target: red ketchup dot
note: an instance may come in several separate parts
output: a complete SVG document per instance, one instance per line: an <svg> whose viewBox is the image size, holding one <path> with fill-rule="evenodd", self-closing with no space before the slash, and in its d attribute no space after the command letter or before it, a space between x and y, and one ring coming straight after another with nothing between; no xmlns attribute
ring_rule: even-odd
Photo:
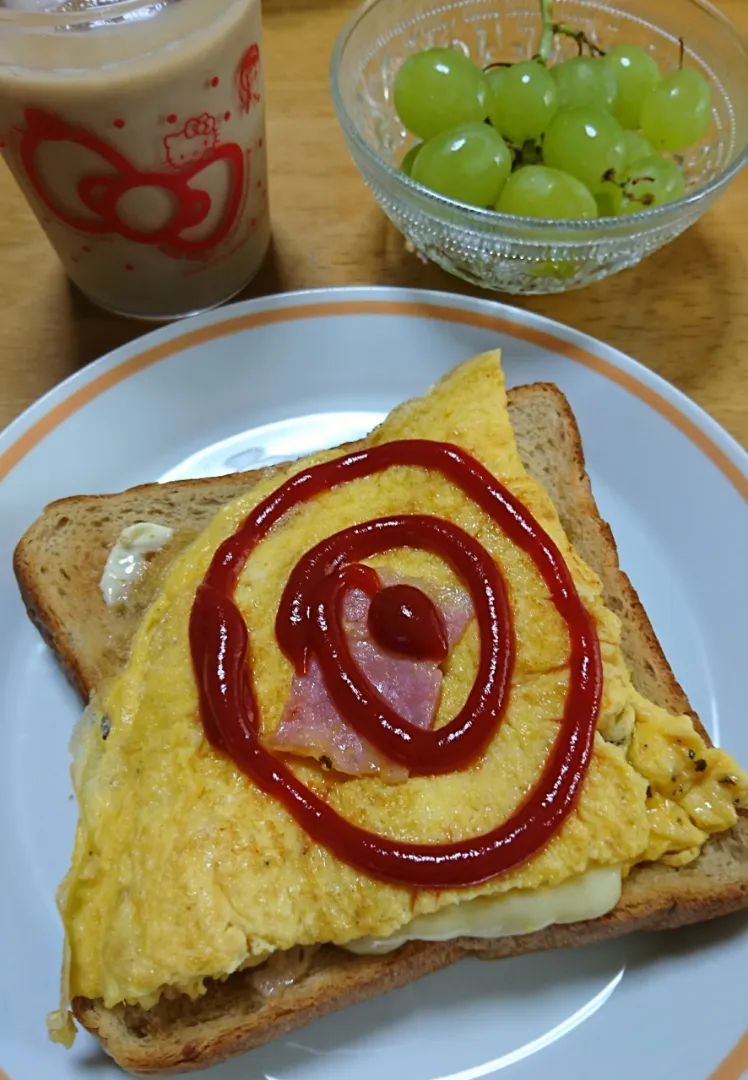
<svg viewBox="0 0 748 1080"><path fill-rule="evenodd" d="M414 659L441 662L449 655L449 642L443 617L431 599L419 589L409 585L402 584L384 588L377 592L371 602L368 617L368 626L375 642L385 649Z"/></svg>
<svg viewBox="0 0 748 1080"><path fill-rule="evenodd" d="M210 84L213 87L217 87L219 84L220 80L218 76L216 76L211 79Z"/></svg>
<svg viewBox="0 0 748 1080"><path fill-rule="evenodd" d="M224 114L224 120L228 122L231 118L231 113L232 112L228 111Z"/></svg>
<svg viewBox="0 0 748 1080"><path fill-rule="evenodd" d="M177 122L177 115L173 113L172 113L168 115L167 120L168 124L173 124Z"/></svg>
<svg viewBox="0 0 748 1080"><path fill-rule="evenodd" d="M126 271L133 271L135 267L131 264L126 264L124 268L125 268Z"/></svg>
<svg viewBox="0 0 748 1080"><path fill-rule="evenodd" d="M121 129L125 127L125 121L122 119L115 119L114 122L114 126L119 129Z"/></svg>

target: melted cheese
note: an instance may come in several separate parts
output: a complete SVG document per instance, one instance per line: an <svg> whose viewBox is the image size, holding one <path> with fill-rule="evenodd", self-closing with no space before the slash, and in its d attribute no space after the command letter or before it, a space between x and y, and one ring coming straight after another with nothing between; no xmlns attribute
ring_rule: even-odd
<svg viewBox="0 0 748 1080"><path fill-rule="evenodd" d="M452 905L437 912L415 918L393 935L385 939L365 938L349 943L347 949L360 955L378 955L393 951L409 941L443 942L463 937L490 939L534 933L550 926L597 918L610 912L620 900L622 888L621 868L611 867L590 870L557 886L528 890L515 890L499 897L483 897Z"/></svg>

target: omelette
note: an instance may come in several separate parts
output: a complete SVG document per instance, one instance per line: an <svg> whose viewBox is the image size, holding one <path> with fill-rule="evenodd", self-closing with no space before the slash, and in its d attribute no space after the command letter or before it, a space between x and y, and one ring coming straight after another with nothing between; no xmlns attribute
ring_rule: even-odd
<svg viewBox="0 0 748 1080"><path fill-rule="evenodd" d="M510 423L499 355L491 352L457 368L423 397L397 407L366 442L370 448L412 438L454 445L472 456L516 497L557 545L599 639L603 683L592 754L578 801L556 834L526 862L479 884L458 888L414 888L368 875L313 840L286 806L252 782L233 759L206 739L189 638L190 612L215 553L257 507L287 480L340 454L320 453L275 472L219 511L207 529L171 565L134 639L127 668L96 694L73 738L73 776L80 812L72 864L58 895L66 942L61 1010L50 1018L52 1036L69 1043L73 1030L68 1003L77 996L151 1008L164 996L204 994L207 983L303 946L331 943L356 952L385 952L408 941L527 932L548 924L602 916L619 902L622 881L635 864L655 860L680 867L696 859L710 834L731 828L748 800L748 775L722 750L707 747L688 716L671 716L635 691L621 651L619 619L603 605L601 581L570 547L548 494L523 469ZM570 635L536 564L472 498L436 470L398 465L320 492L279 520L251 553L237 580L235 600L248 631L260 741L283 759L295 777L346 821L397 843L449 844L487 833L512 817L538 782L556 739L570 686ZM515 658L505 715L484 751L465 768L421 776L395 767L345 727L314 663L301 675L278 644L275 619L288 581L301 557L334 534L372 520L405 514L429 514L458 527L479 543L503 576L514 622ZM367 604L345 611L355 659L411 724L440 730L465 706L479 666L480 632L464 583L437 553L398 546L365 560L383 582L409 583L431 597L443 616L447 651L439 662L389 658L366 638Z"/></svg>

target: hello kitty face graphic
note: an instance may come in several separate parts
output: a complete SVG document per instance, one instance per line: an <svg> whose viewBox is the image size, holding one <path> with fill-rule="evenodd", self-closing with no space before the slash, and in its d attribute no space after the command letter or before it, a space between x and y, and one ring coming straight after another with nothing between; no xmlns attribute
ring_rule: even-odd
<svg viewBox="0 0 748 1080"><path fill-rule="evenodd" d="M259 46L255 43L250 46L240 61L238 73L238 91L241 104L245 113L249 113L252 104L260 101L259 84L260 66L260 53Z"/></svg>
<svg viewBox="0 0 748 1080"><path fill-rule="evenodd" d="M207 157L211 155L218 143L218 134L215 117L205 112L199 117L189 119L182 130L164 138L167 163L176 169Z"/></svg>
<svg viewBox="0 0 748 1080"><path fill-rule="evenodd" d="M188 121L184 130L164 139L169 169L142 170L117 149L95 134L40 109L28 109L25 114L25 128L20 131L19 157L30 184L49 212L66 225L88 235L118 235L133 242L159 246L168 254L175 257L206 254L228 236L240 213L250 159L237 143L219 144L214 118L207 116ZM67 144L70 156L79 151L85 160L84 173L74 186L77 205L64 205L49 186L39 163L40 150L51 143ZM163 219L158 227L143 230L123 219L122 208L125 198L131 199L146 190L160 190L166 197ZM228 171L228 190L215 226L207 236L197 238L183 234L205 222L214 206L211 196L201 185L201 175L215 163L223 162Z"/></svg>

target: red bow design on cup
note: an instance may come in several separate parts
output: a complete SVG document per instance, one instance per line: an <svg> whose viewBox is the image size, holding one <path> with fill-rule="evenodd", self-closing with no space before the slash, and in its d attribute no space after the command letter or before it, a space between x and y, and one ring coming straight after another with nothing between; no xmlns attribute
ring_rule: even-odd
<svg viewBox="0 0 748 1080"><path fill-rule="evenodd" d="M210 146L203 148L198 160L189 160L186 165L173 162L169 172L141 171L120 152L97 136L42 110L30 109L25 113L26 128L21 134L20 157L30 182L43 203L62 222L84 233L96 235L116 234L134 242L151 245L162 245L173 255L205 254L227 237L240 211L245 178L245 158L241 147L235 143L218 146L214 119L212 130L215 139ZM77 183L76 190L81 203L93 217L81 216L59 204L40 172L38 164L38 149L47 142L66 142L80 146L98 155L110 171L85 176ZM169 220L157 230L145 231L123 221L119 211L120 199L143 188L161 189L171 197L173 211ZM208 236L198 239L185 239L182 232L204 223L211 209L212 201L207 191L189 186L191 182L217 161L226 161L229 171L229 188L223 213L215 228ZM203 125L205 117L187 123Z"/></svg>

